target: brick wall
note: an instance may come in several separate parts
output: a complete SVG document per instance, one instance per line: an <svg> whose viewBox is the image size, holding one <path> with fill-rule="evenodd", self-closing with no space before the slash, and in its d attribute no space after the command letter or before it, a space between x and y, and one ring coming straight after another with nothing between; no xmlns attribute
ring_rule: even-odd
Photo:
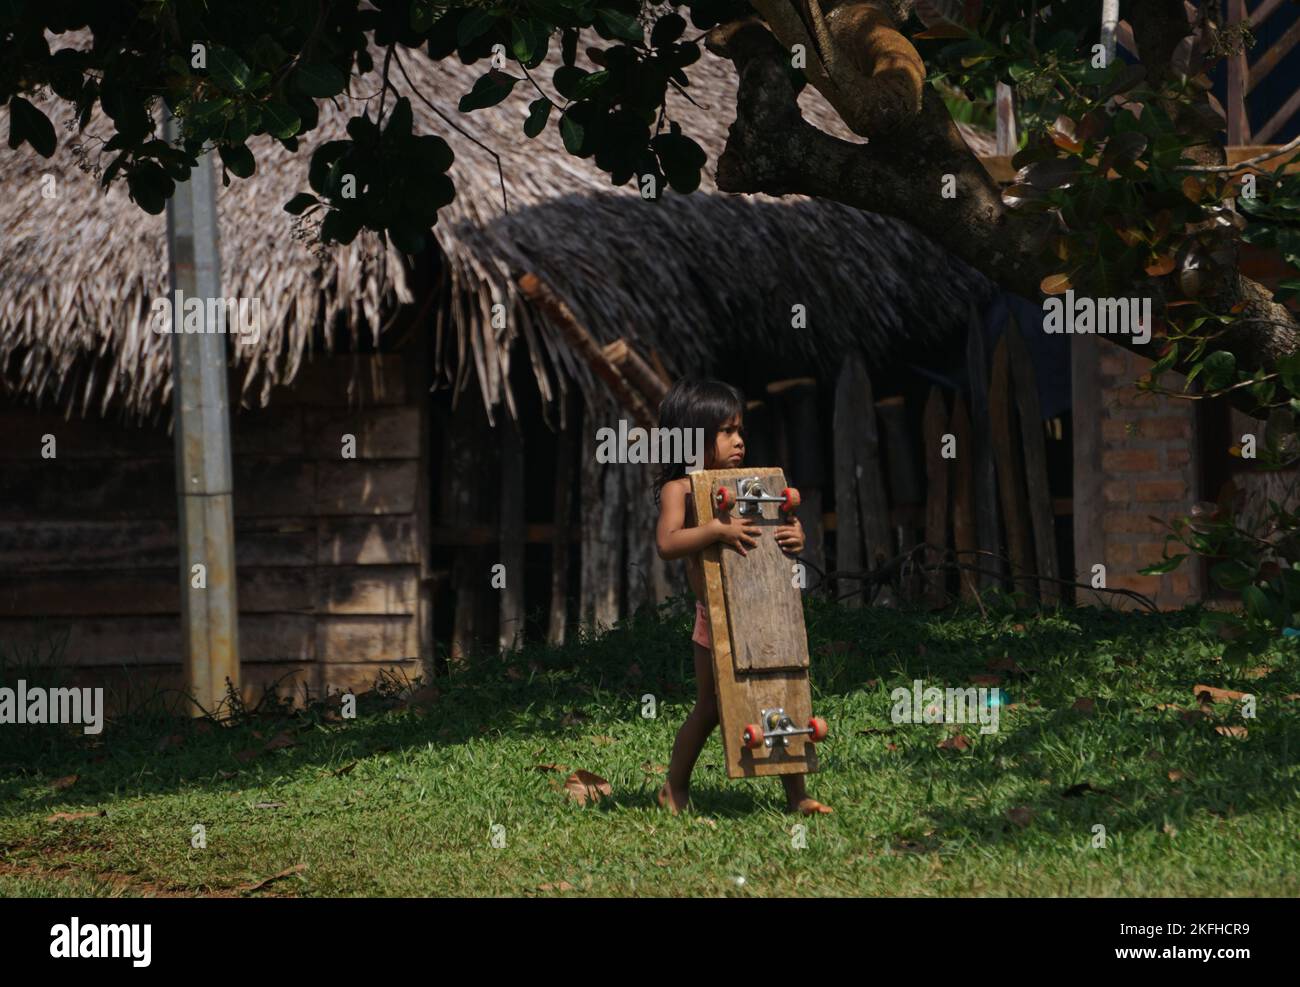
<svg viewBox="0 0 1300 987"><path fill-rule="evenodd" d="M1150 597L1162 608L1176 608L1201 596L1203 589L1199 563L1189 560L1173 572L1162 576L1141 576L1137 570L1161 559L1164 531L1152 517L1168 520L1185 512L1199 497L1194 402L1140 392L1133 383L1149 369L1151 362L1102 339L1095 340L1102 349L1100 360L1102 393L1100 422L1102 483L1101 542L1108 587L1133 589ZM1182 390L1183 377L1166 373L1159 383L1170 390ZM1079 572L1087 574L1095 560L1079 559ZM1134 605L1119 597L1113 602L1121 606Z"/></svg>

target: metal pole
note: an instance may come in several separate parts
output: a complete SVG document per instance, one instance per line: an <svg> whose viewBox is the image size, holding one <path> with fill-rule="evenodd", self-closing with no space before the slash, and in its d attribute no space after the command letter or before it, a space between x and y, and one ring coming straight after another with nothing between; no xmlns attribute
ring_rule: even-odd
<svg viewBox="0 0 1300 987"><path fill-rule="evenodd" d="M227 684L239 695L240 679L233 530L232 477L227 386L227 333L214 331L208 299L221 299L215 179L211 153L204 154L187 182L179 183L166 211L172 299L172 351L174 424L178 505L182 622L187 690L194 700L193 716L217 711L227 699ZM203 305L202 332L184 332L184 310L177 306L178 293ZM169 114L166 124L166 139L175 142L179 128Z"/></svg>

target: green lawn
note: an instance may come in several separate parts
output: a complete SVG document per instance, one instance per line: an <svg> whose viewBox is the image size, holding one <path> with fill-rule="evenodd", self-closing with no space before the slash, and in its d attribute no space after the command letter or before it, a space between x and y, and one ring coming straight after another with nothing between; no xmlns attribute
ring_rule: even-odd
<svg viewBox="0 0 1300 987"><path fill-rule="evenodd" d="M1139 615L1083 610L1041 615L851 611L810 600L807 608L816 708L832 725L810 793L837 811L809 821L787 816L777 780L727 780L716 733L696 768L693 812L674 819L653 804L676 728L690 707L690 614L682 600L558 652L532 647L507 664L485 659L440 685L441 696L425 705L397 709L392 696L361 696L357 719L334 722L320 709L299 715L258 715L225 729L139 713L107 728L99 741L31 726L0 726L0 895L274 894L308 896L399 895L1300 895L1300 700L1300 668L1292 645L1257 659L1250 670L1225 667L1193 614ZM891 723L891 690L922 678L927 686L958 686L1015 662L1003 675L1012 700L995 735L967 726L968 750L939 748L950 727ZM1244 720L1232 702L1199 713L1192 686L1199 683L1256 694L1257 718ZM567 774L580 768L607 778L613 794L581 807L559 790ZM640 715L647 692L659 700L656 719ZM195 824L206 827L207 849L190 846ZM51 822L53 813L101 812L88 818ZM1095 826L1105 826L1107 847L1093 848ZM1215 727L1246 726L1247 737L1224 735ZM263 750L277 736L295 745Z"/></svg>

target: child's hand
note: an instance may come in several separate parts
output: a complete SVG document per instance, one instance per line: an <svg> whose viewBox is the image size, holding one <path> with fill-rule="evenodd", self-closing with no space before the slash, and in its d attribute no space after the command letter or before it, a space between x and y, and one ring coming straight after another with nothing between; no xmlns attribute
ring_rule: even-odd
<svg viewBox="0 0 1300 987"><path fill-rule="evenodd" d="M805 542L804 533L799 519L795 517L792 524L778 526L775 530L775 536L778 544L786 554L796 555L803 550Z"/></svg>
<svg viewBox="0 0 1300 987"><path fill-rule="evenodd" d="M751 520L734 518L728 513L714 519L709 523L715 527L717 541L725 543L738 551L743 556L747 554L746 549L756 547L757 538L761 536L761 529Z"/></svg>

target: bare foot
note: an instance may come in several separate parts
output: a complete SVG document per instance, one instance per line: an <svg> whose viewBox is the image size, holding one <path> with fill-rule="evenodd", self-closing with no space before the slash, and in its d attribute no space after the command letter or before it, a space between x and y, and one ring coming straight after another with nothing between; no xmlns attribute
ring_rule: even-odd
<svg viewBox="0 0 1300 987"><path fill-rule="evenodd" d="M674 792L666 782L661 788L658 794L658 803L661 808L669 808L674 816L685 809L688 801L688 795L684 792Z"/></svg>
<svg viewBox="0 0 1300 987"><path fill-rule="evenodd" d="M828 814L834 812L831 807L824 805L809 797L804 797L796 803L789 803L787 807L788 812L805 815Z"/></svg>

